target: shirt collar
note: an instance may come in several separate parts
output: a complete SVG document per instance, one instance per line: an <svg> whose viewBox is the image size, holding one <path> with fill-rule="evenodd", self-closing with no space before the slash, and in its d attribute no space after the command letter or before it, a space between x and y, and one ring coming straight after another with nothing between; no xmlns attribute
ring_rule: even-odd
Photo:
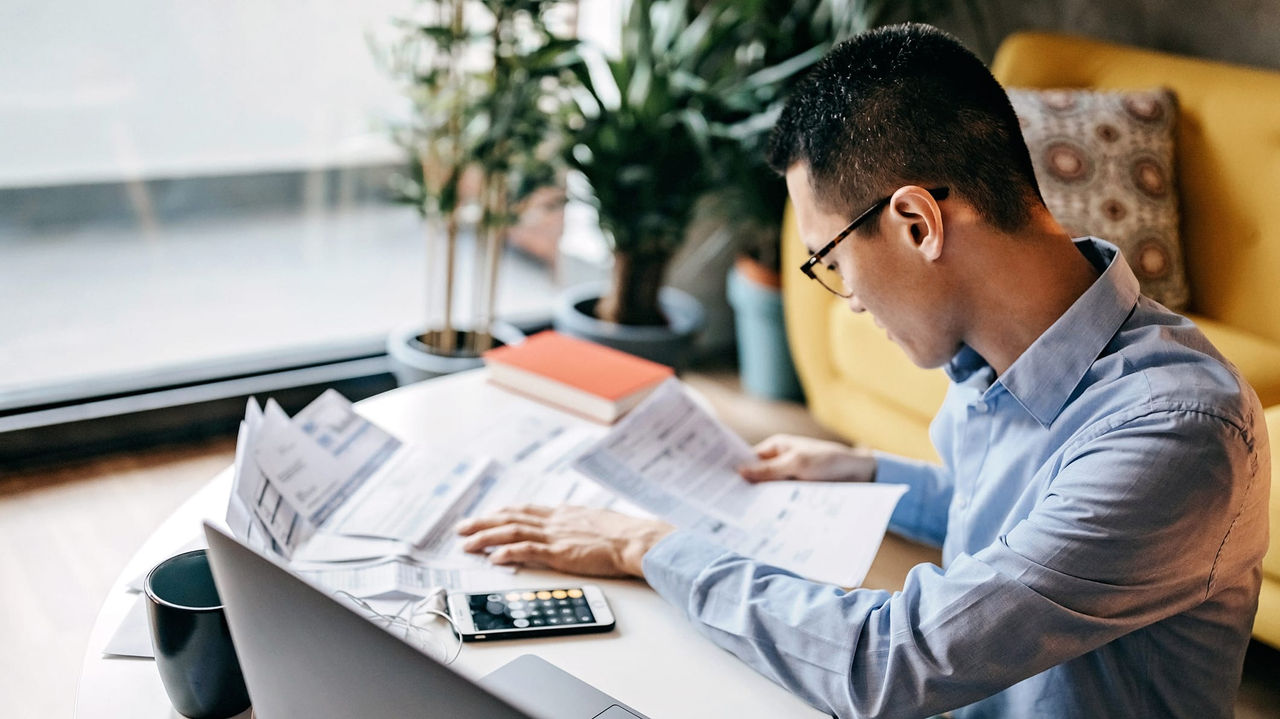
<svg viewBox="0 0 1280 719"><path fill-rule="evenodd" d="M1043 426L1050 425L1060 412L1085 374L1131 313L1140 295L1138 280L1115 245L1093 237L1075 240L1077 249L1100 271L1100 276L1086 292L1017 359L995 383L1002 386ZM954 381L960 382L988 364L974 350L964 346L947 365L947 372Z"/></svg>

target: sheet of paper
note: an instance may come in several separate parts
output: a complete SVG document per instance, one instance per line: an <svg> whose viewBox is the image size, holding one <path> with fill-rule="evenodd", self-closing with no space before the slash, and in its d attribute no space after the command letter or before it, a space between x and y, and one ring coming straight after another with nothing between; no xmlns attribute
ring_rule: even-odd
<svg viewBox="0 0 1280 719"><path fill-rule="evenodd" d="M596 427L578 427L563 428L552 438L540 445L537 451L531 452L506 466L504 480L478 509L482 512L494 511L502 506L529 504L552 506L563 504L578 504L603 507L614 499L613 493L606 491L573 468L572 464L584 450L598 440L600 433Z"/></svg>
<svg viewBox="0 0 1280 719"><path fill-rule="evenodd" d="M485 506L487 500L498 486L502 486L508 479L497 464L489 461L461 497L448 508L447 512L439 517L439 521L415 548L411 556L418 561L425 563L444 561L458 562L478 567L490 566L485 556L466 553L462 546L464 539L457 534L456 527L464 519L481 514L480 507Z"/></svg>
<svg viewBox="0 0 1280 719"><path fill-rule="evenodd" d="M367 562L371 560L411 556L415 548L405 542L365 537L354 537L318 531L289 558L295 563L315 562L326 563L346 563Z"/></svg>
<svg viewBox="0 0 1280 719"><path fill-rule="evenodd" d="M333 591L343 591L363 599L383 599L397 597L425 597L433 590L440 587L451 590L487 589L509 585L513 570L498 567L450 566L445 565L429 566L393 560L358 567L305 569L297 570L300 576Z"/></svg>
<svg viewBox="0 0 1280 719"><path fill-rule="evenodd" d="M465 452L487 455L503 466L523 468L540 473L556 471L575 457L573 450L578 444L583 448L606 432L604 427L568 419L564 415L535 404L528 404L495 416L485 431L470 438L465 443Z"/></svg>
<svg viewBox="0 0 1280 719"><path fill-rule="evenodd" d="M490 488L464 516L479 516L509 506L536 504L551 506L566 504L604 507L643 513L609 490L579 472L573 465L577 458L607 432L607 428L594 424L584 424L538 407L531 407L502 416L483 437L476 438L468 448L474 452L488 451L503 468L502 481Z"/></svg>
<svg viewBox="0 0 1280 719"><path fill-rule="evenodd" d="M245 417L239 424L233 470L233 488L227 511L226 519L235 536L244 539L248 537L256 517L252 510L252 490L246 487L247 478L245 468L245 461L253 428L250 423L250 416L261 417L261 410L254 399L250 398L247 402Z"/></svg>
<svg viewBox="0 0 1280 719"><path fill-rule="evenodd" d="M459 503L477 481L492 469L492 461L482 457L453 458L422 448L405 446L391 456L365 485L333 519L331 531L345 535L399 540L420 547L443 525L449 525Z"/></svg>
<svg viewBox="0 0 1280 719"><path fill-rule="evenodd" d="M383 466L403 443L356 413L351 403L331 389L306 407L293 421L274 403L268 403L262 425L257 433L254 455L261 470L287 503L315 526L321 526Z"/></svg>
<svg viewBox="0 0 1280 719"><path fill-rule="evenodd" d="M149 622L146 612L146 597L139 595L133 605L103 649L103 655L147 658L154 658Z"/></svg>
<svg viewBox="0 0 1280 719"><path fill-rule="evenodd" d="M245 419L240 426L237 443L232 497L228 505L227 521L234 534L256 550L268 547L287 558L315 532L315 526L299 514L284 498L268 480L257 464L256 448L264 413L252 397L247 404ZM283 411L272 401L268 405L272 412L283 415Z"/></svg>
<svg viewBox="0 0 1280 719"><path fill-rule="evenodd" d="M861 483L776 482L752 485L741 478L735 468L755 457L750 447L703 409L675 379L665 383L577 460L574 467L644 508L682 528L702 532L731 549L817 580L847 586L859 585L874 558L894 507L906 490L905 486Z"/></svg>
<svg viewBox="0 0 1280 719"><path fill-rule="evenodd" d="M616 495L572 468L572 461L604 432L597 426L588 427L539 410L513 412L499 418L485 435L465 446L468 451L478 452L488 449L498 461L491 463L463 497L439 521L436 528L412 554L413 559L426 563L467 558L488 567L485 557L465 553L461 546L465 540L456 534L456 525L466 519L491 514L505 507L532 504L551 506L566 504L605 507L645 514L620 500Z"/></svg>

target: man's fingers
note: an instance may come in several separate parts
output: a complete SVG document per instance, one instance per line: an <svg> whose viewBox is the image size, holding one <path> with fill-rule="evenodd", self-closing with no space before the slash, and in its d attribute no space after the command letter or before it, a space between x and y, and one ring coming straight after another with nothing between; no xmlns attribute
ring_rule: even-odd
<svg viewBox="0 0 1280 719"><path fill-rule="evenodd" d="M747 481L758 482L784 479L786 475L778 474L778 464L787 452L789 438L785 435L773 435L755 445L754 449L758 462L739 467L738 471Z"/></svg>
<svg viewBox="0 0 1280 719"><path fill-rule="evenodd" d="M520 514L546 518L554 512L556 508L542 505L528 504L509 508L507 509Z"/></svg>
<svg viewBox="0 0 1280 719"><path fill-rule="evenodd" d="M545 543L537 541L521 541L513 544L509 544L494 551L489 557L492 563L501 565L518 564L533 564L546 565L551 555L550 547Z"/></svg>
<svg viewBox="0 0 1280 719"><path fill-rule="evenodd" d="M741 467L738 472L748 481L755 482L772 481L789 479L794 476L795 468L791 456L784 455Z"/></svg>
<svg viewBox="0 0 1280 719"><path fill-rule="evenodd" d="M513 509L504 509L487 516L470 519L460 523L456 528L458 533L465 536L484 530L508 524L516 524L534 527L540 527L544 524L542 516L537 515Z"/></svg>
<svg viewBox="0 0 1280 719"><path fill-rule="evenodd" d="M546 533L541 529L527 525L519 524L507 524L497 527L483 530L476 533L464 544L463 548L469 552L480 552L487 548L529 541L544 542L548 539Z"/></svg>
<svg viewBox="0 0 1280 719"><path fill-rule="evenodd" d="M758 459L764 460L773 458L785 450L784 435L773 435L755 445L754 450Z"/></svg>

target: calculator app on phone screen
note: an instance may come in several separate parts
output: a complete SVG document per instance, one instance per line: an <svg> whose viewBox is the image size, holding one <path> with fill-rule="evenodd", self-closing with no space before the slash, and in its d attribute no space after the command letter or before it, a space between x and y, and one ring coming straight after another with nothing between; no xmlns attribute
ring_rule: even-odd
<svg viewBox="0 0 1280 719"><path fill-rule="evenodd" d="M532 590L526 589L497 591L482 593L458 593L450 595L450 613L457 621L465 639L505 638L517 635L526 636L533 634L560 634L593 631L607 631L614 626L613 616L598 587L587 586Z"/></svg>

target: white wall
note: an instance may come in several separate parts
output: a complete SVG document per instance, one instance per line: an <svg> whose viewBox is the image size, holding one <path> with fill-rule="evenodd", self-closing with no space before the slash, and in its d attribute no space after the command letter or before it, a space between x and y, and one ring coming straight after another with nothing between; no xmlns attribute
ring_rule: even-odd
<svg viewBox="0 0 1280 719"><path fill-rule="evenodd" d="M307 167L390 158L391 149L374 122L395 101L394 89L378 70L366 43L366 32L410 4L404 0L2 0L0 14L0 186L25 185Z"/></svg>

